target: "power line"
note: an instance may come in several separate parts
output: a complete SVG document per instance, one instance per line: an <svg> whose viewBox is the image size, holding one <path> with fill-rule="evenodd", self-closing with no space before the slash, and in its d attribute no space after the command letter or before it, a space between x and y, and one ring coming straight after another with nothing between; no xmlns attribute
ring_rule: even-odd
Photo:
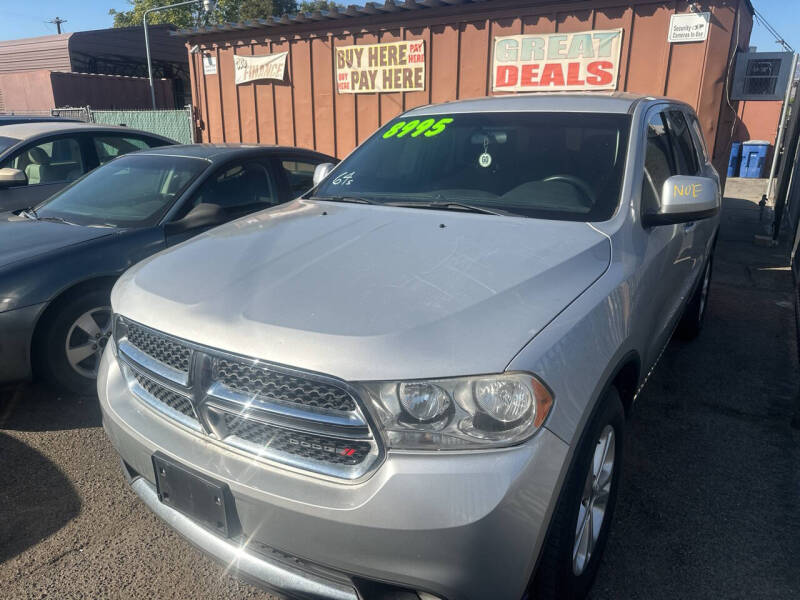
<svg viewBox="0 0 800 600"><path fill-rule="evenodd" d="M786 51L794 53L794 50L777 31L766 19L760 12L754 9L754 13L757 21L767 29L769 33L771 33L776 40L776 43L780 44Z"/></svg>
<svg viewBox="0 0 800 600"><path fill-rule="evenodd" d="M61 24L66 22L68 21L57 16L55 18L50 20L46 22L48 23L55 24L57 28L57 33L60 34L62 33L61 28Z"/></svg>

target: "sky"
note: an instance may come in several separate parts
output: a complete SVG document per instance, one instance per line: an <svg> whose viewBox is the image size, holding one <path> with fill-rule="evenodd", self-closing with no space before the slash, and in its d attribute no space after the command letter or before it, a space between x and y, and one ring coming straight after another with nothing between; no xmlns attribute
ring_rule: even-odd
<svg viewBox="0 0 800 600"><path fill-rule="evenodd" d="M68 21L62 25L62 31L67 32L104 28L112 26L112 18L108 13L108 9L124 10L130 5L124 0L0 0L0 40L56 34L56 25L45 22L58 16ZM800 11L789 8L796 0L752 0L755 7L778 31L796 51L800 51ZM766 29L756 23L751 39L751 45L756 46L762 51L776 51L780 49ZM363 5L363 1L343 0L344 4L357 3Z"/></svg>

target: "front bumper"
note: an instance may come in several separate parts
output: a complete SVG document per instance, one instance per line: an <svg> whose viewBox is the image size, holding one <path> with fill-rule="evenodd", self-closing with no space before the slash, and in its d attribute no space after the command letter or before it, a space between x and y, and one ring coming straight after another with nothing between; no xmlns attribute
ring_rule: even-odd
<svg viewBox="0 0 800 600"><path fill-rule="evenodd" d="M483 452L422 453L390 452L382 465L368 479L354 483L333 482L257 462L245 454L221 446L158 415L129 393L113 354L107 350L100 369L98 387L105 431L135 477L131 485L147 505L194 544L254 580L293 597L358 598L354 577L425 591L448 599L521 598L540 550L568 456L568 446L544 428L526 444L513 448ZM159 502L155 494L152 455L157 450L230 486L242 532L242 540L224 540Z"/></svg>

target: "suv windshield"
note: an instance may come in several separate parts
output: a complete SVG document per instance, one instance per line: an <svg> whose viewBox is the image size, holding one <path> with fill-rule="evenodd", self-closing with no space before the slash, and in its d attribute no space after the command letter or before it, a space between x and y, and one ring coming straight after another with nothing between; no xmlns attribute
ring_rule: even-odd
<svg viewBox="0 0 800 600"><path fill-rule="evenodd" d="M153 225L162 217L193 180L211 164L200 159L159 155L140 155L132 154L123 156L95 169L36 208L36 215L40 218L55 218L82 225L102 225L120 227L139 227Z"/></svg>
<svg viewBox="0 0 800 600"><path fill-rule="evenodd" d="M339 165L314 193L317 198L345 199L423 207L464 209L473 206L499 212L538 218L583 221L603 221L613 216L619 201L630 126L630 115L589 113L500 112L494 113L446 114L402 117L388 123Z"/></svg>

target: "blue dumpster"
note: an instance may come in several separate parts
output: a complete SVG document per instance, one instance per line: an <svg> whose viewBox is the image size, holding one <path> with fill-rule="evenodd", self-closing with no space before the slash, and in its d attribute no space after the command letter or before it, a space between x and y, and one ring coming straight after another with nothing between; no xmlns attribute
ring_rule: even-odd
<svg viewBox="0 0 800 600"><path fill-rule="evenodd" d="M729 163L727 173L727 177L735 177L739 169L739 163L741 155L742 142L733 142L732 145L729 159Z"/></svg>
<svg viewBox="0 0 800 600"><path fill-rule="evenodd" d="M766 157L769 151L770 143L766 141L748 141L743 144L742 149L741 163L739 169L739 176L745 178L760 178L764 176Z"/></svg>

